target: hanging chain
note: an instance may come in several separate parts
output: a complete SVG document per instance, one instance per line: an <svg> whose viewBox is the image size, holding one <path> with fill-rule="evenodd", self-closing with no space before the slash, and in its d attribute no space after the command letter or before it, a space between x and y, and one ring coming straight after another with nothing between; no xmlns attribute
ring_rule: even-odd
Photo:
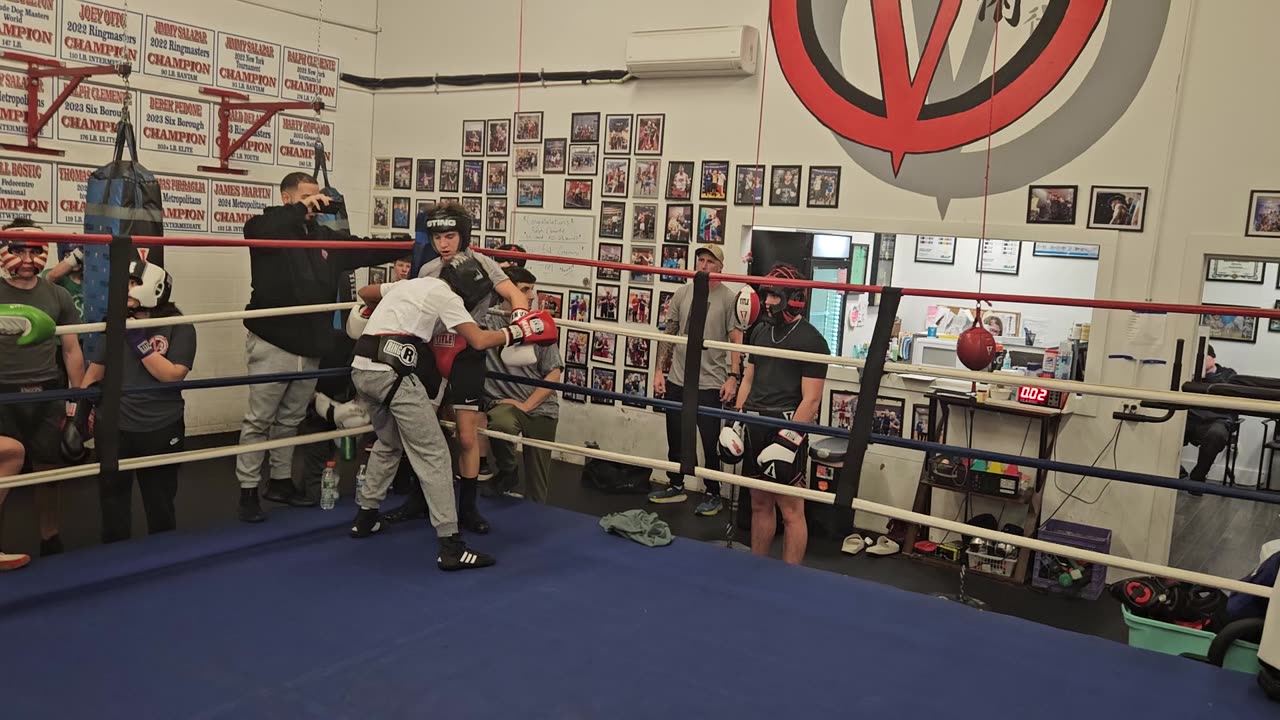
<svg viewBox="0 0 1280 720"><path fill-rule="evenodd" d="M129 73L121 72L125 92L121 110L120 123L130 124L130 110L132 98L130 79L133 69L133 59L128 57L128 43L127 34L129 26L129 0L124 0L123 5L125 30L125 45L123 49L126 60L130 66ZM140 51L141 51L141 37L137 38Z"/></svg>
<svg viewBox="0 0 1280 720"><path fill-rule="evenodd" d="M316 55L320 56L322 45L322 33L324 22L324 0L319 0L318 15L316 30ZM321 111L318 104L314 109L315 119L319 121L321 117ZM317 83L317 88L314 100L318 103L321 99L320 94L319 83ZM317 122L317 142L321 142L319 126Z"/></svg>

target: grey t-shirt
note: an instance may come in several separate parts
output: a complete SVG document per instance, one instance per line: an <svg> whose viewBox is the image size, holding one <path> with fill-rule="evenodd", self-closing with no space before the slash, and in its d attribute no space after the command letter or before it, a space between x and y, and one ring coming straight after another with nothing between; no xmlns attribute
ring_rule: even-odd
<svg viewBox="0 0 1280 720"><path fill-rule="evenodd" d="M738 321L735 307L737 292L721 284L709 290L707 319L704 329L704 340L727 342L729 332L734 329L743 330ZM699 390L720 389L728 379L730 352L722 350L703 349L699 380ZM677 336L687 336L693 292L692 284L685 284L676 291L670 303L668 322L677 321ZM667 383L683 386L685 368L686 346L674 345L671 368L667 376Z"/></svg>
<svg viewBox="0 0 1280 720"><path fill-rule="evenodd" d="M554 370L563 367L558 344L534 346L537 359L536 364L519 367L509 367L501 360L501 348L493 348L486 352L486 369L492 373L502 373L524 378L543 379ZM507 398L522 402L528 399L536 387L529 385L500 380L490 377L485 380L485 391L488 398L495 401ZM554 391L529 415L553 418L558 418L558 396ZM508 324L506 316L490 313L482 326L492 330L500 329Z"/></svg>
<svg viewBox="0 0 1280 720"><path fill-rule="evenodd" d="M18 336L0 336L0 384L28 386L61 381L62 375L57 358L63 343L59 337L27 346L17 346ZM69 291L41 278L32 289L20 289L4 280L0 280L0 304L24 304L40 309L50 316L57 325L73 325L82 322Z"/></svg>
<svg viewBox="0 0 1280 720"><path fill-rule="evenodd" d="M181 391L168 390L122 395L120 406L120 427L122 431L139 433L160 430L183 417L185 406ZM174 325L147 329L154 350L174 364L192 368L196 351L196 332L191 324ZM165 384L153 377L126 341L119 356L123 364L123 387L152 387ZM100 347L91 362L103 363L105 348ZM181 317L174 317L176 323Z"/></svg>
<svg viewBox="0 0 1280 720"><path fill-rule="evenodd" d="M488 256L476 253L469 248L461 253L478 262L487 274L495 289L501 282L509 280L505 271L493 260ZM501 300L495 292L491 294L488 302L480 302L470 311L477 324L485 328L485 317L490 307ZM419 272L419 277L427 277L440 278L444 265L443 260L437 257L424 265Z"/></svg>

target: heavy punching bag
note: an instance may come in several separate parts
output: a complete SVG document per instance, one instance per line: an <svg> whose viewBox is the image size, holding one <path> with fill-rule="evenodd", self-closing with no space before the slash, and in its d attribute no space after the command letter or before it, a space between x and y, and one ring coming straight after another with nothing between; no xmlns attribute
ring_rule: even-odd
<svg viewBox="0 0 1280 720"><path fill-rule="evenodd" d="M87 180L84 233L99 234L145 236L162 236L164 232L163 192L156 176L139 163L135 133L126 105L117 126L113 160L93 172ZM84 247L83 294L84 322L100 322L105 319L108 300L109 246L95 244ZM163 247L134 249L134 260L143 259L164 266ZM100 332L85 336L84 343L88 358L101 338ZM127 146L130 159L123 157Z"/></svg>

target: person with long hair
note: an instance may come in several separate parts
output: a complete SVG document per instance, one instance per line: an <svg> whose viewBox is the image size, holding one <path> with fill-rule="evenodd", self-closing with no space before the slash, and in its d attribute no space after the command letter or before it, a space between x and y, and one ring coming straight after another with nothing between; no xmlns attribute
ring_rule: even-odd
<svg viewBox="0 0 1280 720"><path fill-rule="evenodd" d="M176 320L183 315L172 301L172 277L159 265L138 260L129 265L128 309L132 319L175 318L173 325L127 329L125 346L110 354L101 345L84 376L83 387L88 387L104 378L106 362L122 362L124 387L154 386L157 391L125 395L120 399L119 455L122 459L183 451L185 434L185 404L181 391L162 387L185 379L192 367L196 353L196 333L193 325ZM146 515L149 535L176 529L175 499L177 495L179 463L149 468L102 473L99 482L103 543L129 539L131 532L132 487L136 475Z"/></svg>

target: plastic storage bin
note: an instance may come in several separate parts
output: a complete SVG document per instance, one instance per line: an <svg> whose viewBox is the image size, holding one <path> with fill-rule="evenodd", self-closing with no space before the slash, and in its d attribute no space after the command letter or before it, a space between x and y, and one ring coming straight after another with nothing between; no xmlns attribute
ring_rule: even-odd
<svg viewBox="0 0 1280 720"><path fill-rule="evenodd" d="M1129 632L1129 646L1172 655L1187 653L1206 655L1214 637L1213 633L1140 617L1132 614L1122 605L1123 616ZM1257 657L1258 645L1237 640L1228 651L1223 664L1226 669L1257 675L1260 669Z"/></svg>
<svg viewBox="0 0 1280 720"><path fill-rule="evenodd" d="M1106 584L1107 566L1095 564L1085 567L1089 580L1077 582L1070 587L1063 587L1058 580L1057 564L1037 550L1032 569L1032 586L1052 592L1069 595L1096 601L1101 596ZM1050 520L1038 533L1038 539L1088 550L1109 554L1112 534L1110 530L1059 520Z"/></svg>

